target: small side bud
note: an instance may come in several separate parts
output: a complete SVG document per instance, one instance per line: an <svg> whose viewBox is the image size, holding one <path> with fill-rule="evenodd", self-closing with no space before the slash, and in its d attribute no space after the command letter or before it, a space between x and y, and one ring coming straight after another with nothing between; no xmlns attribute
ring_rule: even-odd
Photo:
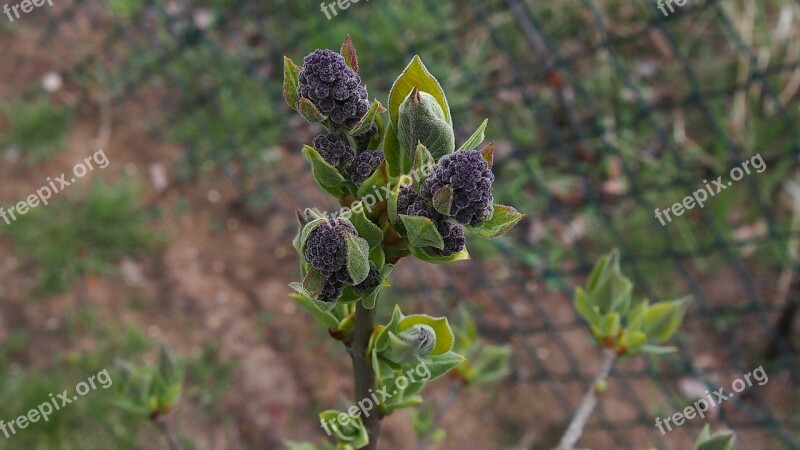
<svg viewBox="0 0 800 450"><path fill-rule="evenodd" d="M425 357L431 354L436 345L436 333L430 326L422 324L418 324L396 335L390 334L391 359L396 362L401 364L415 361L419 358Z"/></svg>
<svg viewBox="0 0 800 450"><path fill-rule="evenodd" d="M398 138L401 146L409 152L410 160L414 162L417 145L421 142L429 151L437 162L442 156L452 153L455 149L455 136L451 125L446 119L443 109L432 95L414 88L399 107L398 128Z"/></svg>

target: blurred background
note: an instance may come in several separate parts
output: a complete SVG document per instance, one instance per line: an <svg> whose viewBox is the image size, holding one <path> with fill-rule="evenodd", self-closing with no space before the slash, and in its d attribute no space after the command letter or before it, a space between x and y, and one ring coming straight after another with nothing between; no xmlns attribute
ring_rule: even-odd
<svg viewBox="0 0 800 450"><path fill-rule="evenodd" d="M451 400L448 379L437 380L424 395L431 405L453 400L440 424L448 438L429 449L546 449L554 447L598 367L598 353L572 305L573 286L582 285L595 260L616 246L622 252L623 270L636 281L635 293L655 301L692 295L694 300L676 344L679 352L659 359L639 358L619 364L581 443L593 449L687 449L704 423L738 432L737 449L800 449L798 333L795 315L800 301L798 157L800 153L800 1L690 1L665 17L654 1L584 0L359 1L329 19L316 2L235 0L57 0L12 20L0 15L0 205L7 210L102 148L109 161L11 223L0 222L0 419L10 420L121 359L143 364L155 360L159 342L167 341L186 366L185 394L168 419L187 449L278 449L284 439L323 441L316 412L352 404L351 367L344 351L311 316L288 300L288 283L298 278L298 258L290 243L296 229L295 209L316 206L332 212L337 205L316 187L299 149L322 130L290 111L282 97L282 55L297 61L316 48L338 49L347 33L352 36L369 94L385 103L392 81L417 53L446 90L460 143L488 116L487 140L496 142L495 199L528 214L504 239L468 242L473 260L437 267L403 260L379 303L379 318L387 317L396 301L408 310L448 316L463 304L478 318L478 331L489 343L510 345L514 358L509 376L480 389L464 390ZM152 424L113 405L113 391L98 390L10 438L0 437L0 449L166 449L168 444ZM655 418L669 415L762 365L770 379L664 436L654 427ZM655 208L665 209L758 153L767 165L664 227L654 216ZM382 446L389 449L415 449L416 440L408 413L399 413L384 423Z"/></svg>

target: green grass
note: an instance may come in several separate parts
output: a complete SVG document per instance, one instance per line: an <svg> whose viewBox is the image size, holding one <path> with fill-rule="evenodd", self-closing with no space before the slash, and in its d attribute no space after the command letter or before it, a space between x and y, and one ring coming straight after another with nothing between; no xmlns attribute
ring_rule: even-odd
<svg viewBox="0 0 800 450"><path fill-rule="evenodd" d="M154 248L163 237L150 228L148 213L140 208L139 192L132 184L120 183L109 185L96 180L87 188L78 188L62 197L53 197L49 206L39 206L6 227L4 231L9 235L16 251L36 275L36 295L48 295L66 290L82 277L92 274L99 275L113 273L119 258L139 256Z"/></svg>
<svg viewBox="0 0 800 450"><path fill-rule="evenodd" d="M96 309L86 307L69 311L64 318L62 331L33 334L24 327L11 328L8 339L0 342L0 363L4 367L0 382L0 420L10 421L49 400L49 394L58 395L68 388L70 395L74 394L76 384L107 368L113 382L106 390L100 386L52 414L47 422L41 421L32 424L7 439L0 431L0 450L129 450L159 447L162 443L159 433L145 418L125 411L116 406L121 399L118 387L120 375L116 367L117 359L139 361L153 358L157 346L143 329L98 316ZM215 424L227 416L223 399L228 389L235 362L221 358L217 347L210 344L183 358L186 368L185 395L181 402L192 404L186 407L201 412L203 419L192 419ZM30 351L51 351L52 357L39 359L48 362L46 367L33 367L26 356ZM198 448L191 444L192 437L181 431L181 424L176 422L175 429L188 448ZM87 350L72 350L80 341ZM87 339L93 343L86 347Z"/></svg>
<svg viewBox="0 0 800 450"><path fill-rule="evenodd" d="M0 135L0 144L7 147L13 146L18 148L24 156L25 161L31 164L39 162L48 158L57 150L64 145L65 138L69 131L73 121L71 108L54 104L50 99L43 97L32 99L19 97L0 102L0 112L8 126L6 130Z"/></svg>
<svg viewBox="0 0 800 450"><path fill-rule="evenodd" d="M71 395L75 393L76 384L107 368L112 380L116 377L113 369L114 359L120 355L138 356L150 346L142 329L121 327L121 331L107 322L99 322L91 310L82 309L69 312L66 322L67 337L45 332L35 336L21 329L13 329L13 339L0 342L0 361L4 368L0 381L0 419L8 422L49 400L50 393L57 395L68 389ZM119 413L110 405L115 395L113 384L104 390L98 383L97 388L53 413L47 422L40 420L8 438L0 433L0 450L104 450L110 448L123 450L136 448L137 434L141 424L139 420ZM92 350L54 351L48 367L32 367L21 357L35 345L45 345L39 351L52 351L58 346L91 336L96 344ZM85 334L84 324L89 324L92 333Z"/></svg>

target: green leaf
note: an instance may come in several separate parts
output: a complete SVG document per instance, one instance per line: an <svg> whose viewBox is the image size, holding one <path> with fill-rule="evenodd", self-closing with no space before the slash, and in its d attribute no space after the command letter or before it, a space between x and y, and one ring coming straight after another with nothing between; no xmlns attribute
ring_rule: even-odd
<svg viewBox="0 0 800 450"><path fill-rule="evenodd" d="M458 252L449 256L437 256L428 254L424 249L412 246L410 246L409 250L417 259L436 264L441 264L465 260L469 260L470 256L466 248L465 248Z"/></svg>
<svg viewBox="0 0 800 450"><path fill-rule="evenodd" d="M358 189L357 193L358 197L362 198L370 192L377 193L382 195L383 191L380 187L387 185L389 178L386 159L381 163L368 179L364 181Z"/></svg>
<svg viewBox="0 0 800 450"><path fill-rule="evenodd" d="M736 435L733 431L727 430L721 431L710 435L710 429L707 423L702 430L695 443L693 449L696 450L731 450L734 446Z"/></svg>
<svg viewBox="0 0 800 450"><path fill-rule="evenodd" d="M362 298L362 304L365 309L373 309L375 306L377 301L377 297L379 293L379 289L374 289L373 291Z"/></svg>
<svg viewBox="0 0 800 450"><path fill-rule="evenodd" d="M599 327L598 327L603 337L608 336L612 336L616 337L620 330L621 323L621 319L619 313L614 312L610 312L605 315L601 321Z"/></svg>
<svg viewBox="0 0 800 450"><path fill-rule="evenodd" d="M181 369L176 362L174 354L166 342L161 341L159 352L159 364L158 369L160 374L167 383L181 383L182 381Z"/></svg>
<svg viewBox="0 0 800 450"><path fill-rule="evenodd" d="M429 403L423 406L415 409L410 412L412 427L416 435L420 437L424 436L434 424L435 414L435 410Z"/></svg>
<svg viewBox="0 0 800 450"><path fill-rule="evenodd" d="M416 145L416 150L414 154L414 160L412 166L412 177L417 184L422 184L425 180L425 178L432 169L435 164L435 160L426 146L420 142Z"/></svg>
<svg viewBox="0 0 800 450"><path fill-rule="evenodd" d="M598 260L593 269L587 281L587 291L590 292L594 291L598 285L600 281L600 277L607 274L606 268L608 265L610 259L617 251L615 248L609 255L605 255Z"/></svg>
<svg viewBox="0 0 800 450"><path fill-rule="evenodd" d="M634 308L629 311L627 319L627 324L626 331L629 333L633 333L638 332L642 330L643 324L644 316L649 307L649 303L646 299L639 302Z"/></svg>
<svg viewBox="0 0 800 450"><path fill-rule="evenodd" d="M294 63L290 58L284 56L284 72L283 91L284 97L288 105L293 109L297 110L299 81L299 73L301 68Z"/></svg>
<svg viewBox="0 0 800 450"><path fill-rule="evenodd" d="M303 97L300 97L297 104L298 106L298 112L308 121L312 123L320 123L324 121L326 117L322 112L318 110L314 104L309 100Z"/></svg>
<svg viewBox="0 0 800 450"><path fill-rule="evenodd" d="M385 266L385 253L382 246L378 245L371 248L370 254L369 256L369 260L377 269L382 271ZM393 265L389 264L390 268Z"/></svg>
<svg viewBox="0 0 800 450"><path fill-rule="evenodd" d="M316 181L323 187L337 187L345 185L346 181L336 168L331 165L311 146L305 145L303 148L302 153L306 160L311 164L312 172Z"/></svg>
<svg viewBox="0 0 800 450"><path fill-rule="evenodd" d="M467 228L479 237L486 239L491 239L502 235L509 231L514 226L524 217L524 214L520 213L513 207L495 204L492 216L488 219L479 227L469 227Z"/></svg>
<svg viewBox="0 0 800 450"><path fill-rule="evenodd" d="M440 213L444 215L449 215L451 210L453 195L453 188L449 185L447 185L434 194L433 199L433 205L436 210Z"/></svg>
<svg viewBox="0 0 800 450"><path fill-rule="evenodd" d="M388 336L390 331L396 331L397 325L404 317L398 305L395 305L393 311L392 316L389 323L378 330L373 343L374 350L377 352L384 352L388 347Z"/></svg>
<svg viewBox="0 0 800 450"><path fill-rule="evenodd" d="M630 307L633 284L621 271L618 251L614 249L597 263L589 279L587 287L587 293L592 303L599 308L602 313L614 311L626 316Z"/></svg>
<svg viewBox="0 0 800 450"><path fill-rule="evenodd" d="M422 380L418 380L410 383L404 390L400 391L404 399L413 397L417 395L425 386L426 382ZM407 374L411 368L404 367L402 371ZM416 378L416 374L412 375Z"/></svg>
<svg viewBox="0 0 800 450"><path fill-rule="evenodd" d="M380 228L366 217L365 208L363 202L359 202L346 214L342 216L349 220L356 230L358 235L366 240L370 249L374 248L383 240L383 233ZM361 207L357 206L361 203Z"/></svg>
<svg viewBox="0 0 800 450"><path fill-rule="evenodd" d="M488 123L488 119L485 119L467 141L466 141L459 147L457 151L465 151L472 150L478 147L483 141L485 137L484 132L486 128ZM491 162L490 165L491 168Z"/></svg>
<svg viewBox="0 0 800 450"><path fill-rule="evenodd" d="M373 309L375 306L380 292L382 287L386 287L389 285L387 280L389 275L393 269L393 265L388 264L383 266L380 270L381 278L382 281L380 285L374 289L368 294L362 298L362 303L365 309ZM382 247L377 247L378 250Z"/></svg>
<svg viewBox="0 0 800 450"><path fill-rule="evenodd" d="M299 248L298 252L302 255L305 250L305 245L312 231L327 221L323 218L319 218L312 221L304 225L300 233L299 244Z"/></svg>
<svg viewBox="0 0 800 450"><path fill-rule="evenodd" d="M503 346L486 345L480 352L473 363L471 361L470 374L466 377L470 386L476 386L492 382L507 376L510 372L510 368L511 348Z"/></svg>
<svg viewBox="0 0 800 450"><path fill-rule="evenodd" d="M710 430L710 426L709 424L705 424L700 433L695 443L695 446L709 439L711 435Z"/></svg>
<svg viewBox="0 0 800 450"><path fill-rule="evenodd" d="M644 344L639 348L639 352L646 354L657 355L663 355L673 353L677 351L677 348L669 346L664 346Z"/></svg>
<svg viewBox="0 0 800 450"><path fill-rule="evenodd" d="M730 450L733 448L736 436L732 431L726 431L725 434L716 434L700 445L695 448L698 450Z"/></svg>
<svg viewBox="0 0 800 450"><path fill-rule="evenodd" d="M413 397L405 398L394 402L394 398L381 405L381 410L383 414L387 414L401 409L409 408L417 406L423 403L422 397L418 396L411 396Z"/></svg>
<svg viewBox="0 0 800 450"><path fill-rule="evenodd" d="M327 280L316 268L311 267L306 274L303 280L303 289L309 294L312 299L316 299L319 296L323 289Z"/></svg>
<svg viewBox="0 0 800 450"><path fill-rule="evenodd" d="M369 150L376 150L382 141L383 141L385 130L386 129L382 115L378 114L375 117L375 123L377 126L377 132L370 140L368 147Z"/></svg>
<svg viewBox="0 0 800 450"><path fill-rule="evenodd" d="M389 98L389 111L391 123L396 129L399 116L399 107L408 95L415 87L432 95L442 109L448 123L452 126L452 121L448 104L443 90L441 86L438 82L430 73L422 62L419 56L415 56L409 64L394 83L390 91Z"/></svg>
<svg viewBox="0 0 800 450"><path fill-rule="evenodd" d="M575 305L578 312L590 325L596 326L600 325L601 317L595 306L590 301L584 290L582 288L578 287L575 292Z"/></svg>
<svg viewBox="0 0 800 450"><path fill-rule="evenodd" d="M317 309L322 312L329 312L334 309L337 303L333 301L329 302L325 302L318 300L310 295L303 287L303 284L298 282L293 282L288 285L299 294L305 301L300 303L304 305L304 306L308 303L312 304ZM336 320L336 327L338 327L339 320Z"/></svg>
<svg viewBox="0 0 800 450"><path fill-rule="evenodd" d="M320 412L319 416L321 421L329 424L332 419L335 426L329 426L330 430L335 436L337 440L337 447L342 450L357 449L367 446L369 442L368 433L360 417L354 419L343 412L332 410ZM350 420L343 420L347 425L343 425L338 421L338 417L343 414Z"/></svg>
<svg viewBox="0 0 800 450"><path fill-rule="evenodd" d="M368 275L370 267L369 264L369 245L365 239L350 234L346 234L347 252L347 267L348 273L352 279L352 284L355 285L360 283L365 280Z"/></svg>
<svg viewBox="0 0 800 450"><path fill-rule="evenodd" d="M388 361L382 358L379 358L377 351L373 351L371 357L373 367L375 371L376 383L378 385L384 385L388 381L394 379L395 374L395 370ZM388 339L388 332L387 337Z"/></svg>
<svg viewBox="0 0 800 450"><path fill-rule="evenodd" d="M357 136L366 132L371 128L375 120L377 114L385 111L385 109L377 99L375 99L369 109L358 123L350 130L349 134L353 136Z"/></svg>
<svg viewBox="0 0 800 450"><path fill-rule="evenodd" d="M406 176L401 176L395 185L388 194L387 205L387 214L392 224L398 225L400 221L399 215L397 210L397 206L399 191L403 186L407 186L411 184L411 178Z"/></svg>
<svg viewBox="0 0 800 450"><path fill-rule="evenodd" d="M308 297L298 293L292 293L288 296L294 301L300 304L325 326L329 329L337 329L339 325L339 321L331 312L320 310Z"/></svg>
<svg viewBox="0 0 800 450"><path fill-rule="evenodd" d="M350 35L348 34L345 39L342 45L340 50L340 54L344 57L346 64L354 71L358 73L359 67L356 49L352 42Z"/></svg>
<svg viewBox="0 0 800 450"><path fill-rule="evenodd" d="M431 356L427 366L431 374L430 378L426 381L431 381L445 374L465 361L464 357L452 351L450 351L440 355Z"/></svg>
<svg viewBox="0 0 800 450"><path fill-rule="evenodd" d="M396 128L390 121L386 126L385 135L383 141L383 150L388 167L390 176L395 177L408 172L410 169L410 161L407 152L400 147Z"/></svg>
<svg viewBox="0 0 800 450"><path fill-rule="evenodd" d="M399 216L405 228L405 235L411 246L422 248L427 247L433 247L439 249L444 249L444 243L442 238L438 231L436 226L431 220L426 217L418 216L412 216L401 214Z"/></svg>
<svg viewBox="0 0 800 450"><path fill-rule="evenodd" d="M624 337L620 343L630 352L634 354L638 352L641 347L646 344L647 340L647 335L641 331L625 332Z"/></svg>
<svg viewBox="0 0 800 450"><path fill-rule="evenodd" d="M288 440L284 440L283 444L286 448L286 450L337 450L328 443L323 443L324 447L319 447L311 443L307 442L299 442Z"/></svg>
<svg viewBox="0 0 800 450"><path fill-rule="evenodd" d="M652 341L659 343L667 341L677 331L688 308L689 302L687 298L678 300L666 302L662 302L651 305L645 313L643 318L642 329Z"/></svg>

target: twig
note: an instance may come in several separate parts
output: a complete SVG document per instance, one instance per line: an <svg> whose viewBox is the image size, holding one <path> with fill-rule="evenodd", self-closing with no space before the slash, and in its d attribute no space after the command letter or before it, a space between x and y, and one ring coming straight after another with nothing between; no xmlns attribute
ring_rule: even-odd
<svg viewBox="0 0 800 450"><path fill-rule="evenodd" d="M152 419L157 428L160 430L167 440L170 450L184 450L183 447L178 440L173 431L162 414Z"/></svg>
<svg viewBox="0 0 800 450"><path fill-rule="evenodd" d="M95 148L103 148L107 146L111 136L112 110L112 95L107 91L100 94L98 100L99 126L98 135L95 141Z"/></svg>
<svg viewBox="0 0 800 450"><path fill-rule="evenodd" d="M574 446L580 438L591 414L598 403L598 393L596 392L597 386L605 383L617 358L616 352L612 349L604 349L603 355L599 371L594 381L587 391L576 413L561 440L557 450L574 450Z"/></svg>
<svg viewBox="0 0 800 450"><path fill-rule="evenodd" d="M456 399L461 390L464 386L464 383L460 380L453 382L445 396L437 406L431 426L423 435L420 439L416 447L416 450L425 450L429 444L432 436L442 419L444 415Z"/></svg>
<svg viewBox="0 0 800 450"><path fill-rule="evenodd" d="M374 373L367 350L370 337L373 330L375 319L375 310L363 308L362 302L358 301L356 308L355 321L350 352L353 364L355 391L355 399L356 403L363 399L370 398L371 392L375 387L375 378ZM363 421L369 437L369 445L363 448L367 450L376 450L381 426L381 416L377 414L371 414L367 417L363 417Z"/></svg>

